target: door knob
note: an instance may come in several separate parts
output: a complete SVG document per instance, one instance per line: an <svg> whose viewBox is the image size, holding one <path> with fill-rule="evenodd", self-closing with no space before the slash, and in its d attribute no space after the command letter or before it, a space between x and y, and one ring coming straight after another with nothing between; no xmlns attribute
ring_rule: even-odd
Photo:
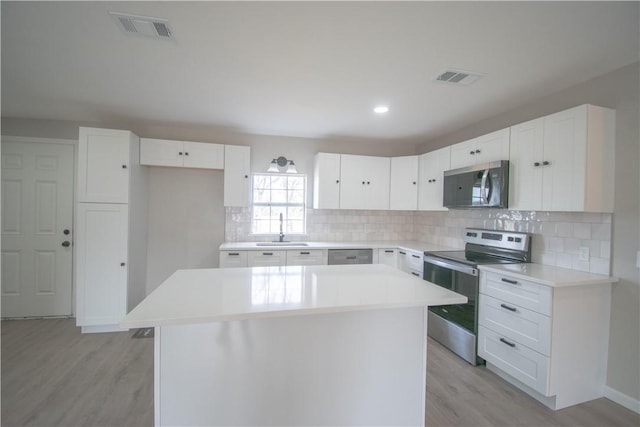
<svg viewBox="0 0 640 427"><path fill-rule="evenodd" d="M70 245L70 242L68 241L63 241L61 245L66 248L67 247L71 246Z"/></svg>

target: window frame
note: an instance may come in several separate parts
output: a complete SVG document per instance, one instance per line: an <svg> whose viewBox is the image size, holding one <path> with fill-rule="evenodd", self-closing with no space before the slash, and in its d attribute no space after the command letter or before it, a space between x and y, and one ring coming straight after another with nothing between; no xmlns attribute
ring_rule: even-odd
<svg viewBox="0 0 640 427"><path fill-rule="evenodd" d="M277 231L261 232L257 232L255 224L256 219L255 215L256 207L283 208L286 213L289 208L301 208L302 212L302 231L298 232L288 231L288 215L285 214L283 221L283 233L288 236L305 236L307 233L306 209L307 205L307 178L306 174L279 173L253 173L251 181L251 200L250 204L251 208L251 235L260 236L270 236L279 234L279 226ZM271 178L275 176L287 177L297 177L302 178L303 182L302 189L302 203L284 202L255 202L255 190L256 177L267 177ZM287 182L286 191L292 191ZM269 221L271 222L275 221L270 214ZM269 191L274 191L270 183ZM294 189L299 191L301 189ZM267 220L265 218L260 220Z"/></svg>

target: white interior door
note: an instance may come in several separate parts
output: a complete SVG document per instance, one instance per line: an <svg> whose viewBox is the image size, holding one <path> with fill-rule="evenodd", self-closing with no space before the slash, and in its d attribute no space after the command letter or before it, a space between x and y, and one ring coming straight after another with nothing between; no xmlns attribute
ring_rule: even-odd
<svg viewBox="0 0 640 427"><path fill-rule="evenodd" d="M2 245L1 256L2 282L1 286L2 302L2 317L68 316L72 314L72 221L73 203L74 149L73 145L23 141L12 141L2 138L2 195Z"/></svg>

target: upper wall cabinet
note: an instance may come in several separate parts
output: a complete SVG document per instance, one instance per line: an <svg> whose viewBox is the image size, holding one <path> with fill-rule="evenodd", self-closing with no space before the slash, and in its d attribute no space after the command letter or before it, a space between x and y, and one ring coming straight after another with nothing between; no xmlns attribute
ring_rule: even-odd
<svg viewBox="0 0 640 427"><path fill-rule="evenodd" d="M314 157L313 203L313 209L340 209L340 165L341 155L333 153L317 153Z"/></svg>
<svg viewBox="0 0 640 427"><path fill-rule="evenodd" d="M249 206L250 167L250 147L246 146L242 146L226 145L224 151L224 207L245 207Z"/></svg>
<svg viewBox="0 0 640 427"><path fill-rule="evenodd" d="M131 131L81 127L79 131L78 166L78 202L119 203L128 203L129 197L130 163L131 157L130 148L138 139Z"/></svg>
<svg viewBox="0 0 640 427"><path fill-rule="evenodd" d="M340 192L340 209L360 209L383 210L389 209L390 159L386 157L381 157L350 155L341 155L340 174L341 185Z"/></svg>
<svg viewBox="0 0 640 427"><path fill-rule="evenodd" d="M450 170L450 147L445 147L419 156L419 187L418 210L447 210L443 205L443 181L444 171Z"/></svg>
<svg viewBox="0 0 640 427"><path fill-rule="evenodd" d="M583 105L574 108L514 126L511 131L510 182L510 208L517 210L613 212L615 120L615 112L610 109L588 105Z"/></svg>
<svg viewBox="0 0 640 427"><path fill-rule="evenodd" d="M214 169L223 169L224 165L224 145L185 141L176 141L159 139L141 138L140 143L140 163L143 165L197 168Z"/></svg>
<svg viewBox="0 0 640 427"><path fill-rule="evenodd" d="M450 146L451 156L450 169L456 169L482 163L500 160L509 160L510 129L506 128L498 131L475 138L471 140L460 143Z"/></svg>
<svg viewBox="0 0 640 427"><path fill-rule="evenodd" d="M416 210L418 205L418 170L419 160L418 156L405 156L403 157L395 157L391 158L390 190L390 210Z"/></svg>

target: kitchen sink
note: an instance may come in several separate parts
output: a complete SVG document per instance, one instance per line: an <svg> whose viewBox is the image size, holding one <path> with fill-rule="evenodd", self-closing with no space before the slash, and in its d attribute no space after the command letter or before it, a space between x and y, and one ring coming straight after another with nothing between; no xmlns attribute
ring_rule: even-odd
<svg viewBox="0 0 640 427"><path fill-rule="evenodd" d="M256 246L308 246L308 244L303 242L281 242L277 241L279 242L264 242L256 243Z"/></svg>

